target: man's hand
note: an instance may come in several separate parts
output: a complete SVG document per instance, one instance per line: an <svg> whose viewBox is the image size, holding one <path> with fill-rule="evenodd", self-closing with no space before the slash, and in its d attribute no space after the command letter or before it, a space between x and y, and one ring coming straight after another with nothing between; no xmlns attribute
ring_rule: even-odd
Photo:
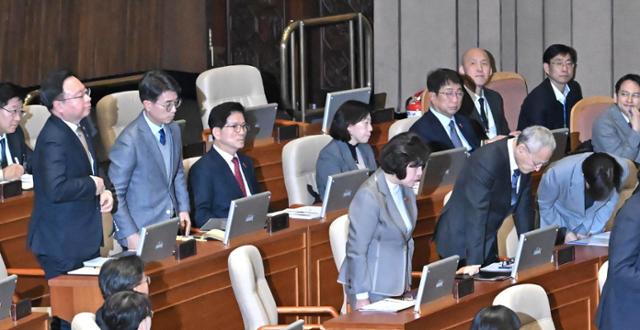
<svg viewBox="0 0 640 330"><path fill-rule="evenodd" d="M184 229L185 236L189 236L190 235L191 223L189 214L190 213L182 211L184 212L179 212L180 226L181 229Z"/></svg>
<svg viewBox="0 0 640 330"><path fill-rule="evenodd" d="M507 137L506 135L496 135L495 137L490 139L484 140L484 143L485 145L491 143L498 141Z"/></svg>
<svg viewBox="0 0 640 330"><path fill-rule="evenodd" d="M100 202L101 212L103 213L107 213L111 211L113 206L113 199L111 191L107 190L106 190L101 194L100 195Z"/></svg>
<svg viewBox="0 0 640 330"><path fill-rule="evenodd" d="M631 126L634 131L639 132L640 132L640 111L637 107L632 107L629 111L628 113Z"/></svg>
<svg viewBox="0 0 640 330"><path fill-rule="evenodd" d="M105 190L104 182L102 178L95 176L90 176L90 178L94 181L96 188L96 196L101 195Z"/></svg>
<svg viewBox="0 0 640 330"><path fill-rule="evenodd" d="M126 238L127 242L127 246L128 250L136 250L138 246L139 240L140 238L138 233L134 233Z"/></svg>
<svg viewBox="0 0 640 330"><path fill-rule="evenodd" d="M567 233L565 235L565 243L566 243L577 240L578 238L575 233L571 232L572 231L567 231Z"/></svg>
<svg viewBox="0 0 640 330"><path fill-rule="evenodd" d="M15 180L20 178L24 173L24 168L19 164L12 164L2 169L4 177L4 180Z"/></svg>
<svg viewBox="0 0 640 330"><path fill-rule="evenodd" d="M370 304L370 300L368 299L359 299L356 301L355 308L357 310L365 306Z"/></svg>
<svg viewBox="0 0 640 330"><path fill-rule="evenodd" d="M469 265L467 266L462 267L456 271L456 274L466 274L472 276L480 272L480 265Z"/></svg>

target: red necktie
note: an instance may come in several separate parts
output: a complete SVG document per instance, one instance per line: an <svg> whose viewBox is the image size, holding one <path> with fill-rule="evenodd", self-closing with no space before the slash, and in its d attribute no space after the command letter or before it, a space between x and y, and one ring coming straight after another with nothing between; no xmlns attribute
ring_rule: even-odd
<svg viewBox="0 0 640 330"><path fill-rule="evenodd" d="M244 182L242 176L242 174L240 170L239 161L237 157L233 157L232 161L234 165L234 175L237 182L244 196L246 197L247 195Z"/></svg>

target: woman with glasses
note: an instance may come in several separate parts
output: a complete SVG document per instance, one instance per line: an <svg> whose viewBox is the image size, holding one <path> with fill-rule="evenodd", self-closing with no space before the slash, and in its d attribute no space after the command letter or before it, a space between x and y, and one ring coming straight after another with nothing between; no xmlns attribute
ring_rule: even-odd
<svg viewBox="0 0 640 330"><path fill-rule="evenodd" d="M402 295L410 289L411 281L411 267L414 245L412 234L416 224L417 212L416 198L412 188L421 178L422 171L430 152L419 136L413 133L402 133L389 141L383 148L379 157L380 168L362 184L356 193L349 208L349 229L345 259L340 270L338 281L343 284L348 296L348 300L352 307L356 309L387 297Z"/></svg>
<svg viewBox="0 0 640 330"><path fill-rule="evenodd" d="M22 96L19 92L19 87L11 83L4 82L0 84L0 181L5 180L17 180L25 173L30 171L30 161L32 150L26 145L24 134L19 124L24 114Z"/></svg>
<svg viewBox="0 0 640 330"><path fill-rule="evenodd" d="M324 197L328 176L358 169L367 169L373 172L377 167L372 147L368 143L372 131L371 118L368 105L358 101L347 101L339 107L333 119L329 133L333 139L330 143L321 150L316 165L316 181L320 198Z"/></svg>

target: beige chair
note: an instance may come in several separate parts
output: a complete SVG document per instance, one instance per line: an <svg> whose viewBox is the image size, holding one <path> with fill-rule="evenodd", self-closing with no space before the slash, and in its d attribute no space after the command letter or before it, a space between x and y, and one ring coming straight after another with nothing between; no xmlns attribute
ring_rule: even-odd
<svg viewBox="0 0 640 330"><path fill-rule="evenodd" d="M190 169L201 157L202 156L198 156L196 157L192 157L185 159L183 159L183 163L184 175L186 181L188 184L188 176Z"/></svg>
<svg viewBox="0 0 640 330"><path fill-rule="evenodd" d="M75 315L71 323L71 330L100 330L99 326L96 324L95 317L95 313L86 312L82 312Z"/></svg>
<svg viewBox="0 0 640 330"><path fill-rule="evenodd" d="M609 261L607 259L600 267L598 271L598 279L599 291L602 292L603 287L606 281L608 272L609 264L608 266Z"/></svg>
<svg viewBox="0 0 640 330"><path fill-rule="evenodd" d="M100 99L96 106L97 125L101 140L104 153L107 156L116 139L126 126L134 120L139 115L143 108L143 105L140 99L138 91L125 91L107 95Z"/></svg>
<svg viewBox="0 0 640 330"><path fill-rule="evenodd" d="M505 289L494 298L493 305L502 305L507 307L514 311L520 319L522 325L520 329L529 330L537 329L542 330L554 330L555 328L552 317L548 298L546 292L541 286L534 284L520 284Z"/></svg>
<svg viewBox="0 0 640 330"><path fill-rule="evenodd" d="M334 261L339 272L346 255L346 246L348 238L349 224L350 223L348 213L339 217L332 222L329 229L329 235L331 248ZM341 314L347 314L347 300L346 293L343 287L343 296L344 294L343 304L341 308Z"/></svg>
<svg viewBox="0 0 640 330"><path fill-rule="evenodd" d="M200 106L203 128L208 128L208 119L211 109L215 106L221 103L231 101L238 102L247 107L267 104L267 100L265 94L261 74L257 68L249 65L230 65L224 67L214 68L203 72L196 78L197 99Z"/></svg>
<svg viewBox="0 0 640 330"><path fill-rule="evenodd" d="M596 118L614 103L613 98L606 96L588 96L577 102L572 108L570 116L570 134L571 150L574 150L580 143L591 139L592 135L592 126Z"/></svg>
<svg viewBox="0 0 640 330"><path fill-rule="evenodd" d="M605 227L605 231L610 231L612 230L615 217L617 215L618 211L623 205L626 200L630 197L638 184L637 174L638 170L635 165L633 161L627 159L627 166L629 173L626 180L622 183L621 190L619 194L619 198L609 219Z"/></svg>
<svg viewBox="0 0 640 330"><path fill-rule="evenodd" d="M514 222L513 215L507 216L498 230L497 236L498 250L498 255L501 257L513 258L516 256L518 244L518 237Z"/></svg>
<svg viewBox="0 0 640 330"><path fill-rule="evenodd" d="M410 128L420 117L412 117L408 118L402 119L396 121L389 127L388 134L388 140L390 140L395 136L401 133L407 132Z"/></svg>
<svg viewBox="0 0 640 330"><path fill-rule="evenodd" d="M26 112L25 116L22 118L21 123L22 128L25 135L25 142L31 149L35 148L37 138L39 134L46 122L50 115L49 110L45 106L41 105L27 105L23 107Z"/></svg>
<svg viewBox="0 0 640 330"><path fill-rule="evenodd" d="M315 192L317 192L316 175L316 163L321 149L329 143L332 138L328 135L312 135L299 138L291 141L285 145L282 151L282 164L289 205L310 205L315 201L306 186L310 185Z"/></svg>
<svg viewBox="0 0 640 330"><path fill-rule="evenodd" d="M524 77L517 73L513 72L495 72L486 86L496 91L502 96L504 113L511 130L515 130L517 127L521 106L528 93L527 89L527 85Z"/></svg>
<svg viewBox="0 0 640 330"><path fill-rule="evenodd" d="M261 255L257 248L252 245L245 245L237 248L231 252L228 258L228 269L233 291L243 319L245 330L266 329L262 326L274 325L278 324L278 314L301 315L322 315L336 317L339 315L332 306L314 306L304 307L300 306L292 307L277 307L265 276L263 263Z"/></svg>

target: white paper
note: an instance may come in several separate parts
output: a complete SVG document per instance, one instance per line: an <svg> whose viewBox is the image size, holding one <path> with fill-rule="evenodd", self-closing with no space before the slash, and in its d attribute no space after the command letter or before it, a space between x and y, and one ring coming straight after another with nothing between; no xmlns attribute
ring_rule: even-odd
<svg viewBox="0 0 640 330"><path fill-rule="evenodd" d="M67 274L72 275L83 275L98 276L100 271L100 267L83 267L68 272Z"/></svg>
<svg viewBox="0 0 640 330"><path fill-rule="evenodd" d="M491 264L480 269L481 271L486 272L496 273L509 274L512 272L512 268L513 264L504 265L504 263L502 262L496 262Z"/></svg>
<svg viewBox="0 0 640 330"><path fill-rule="evenodd" d="M305 206L297 208L289 208L285 210L289 215L292 218L306 220L320 219L321 215L322 207L320 206Z"/></svg>
<svg viewBox="0 0 640 330"><path fill-rule="evenodd" d="M395 312L409 308L415 305L415 300L402 300L390 298L386 298L377 302L361 307L358 311L367 311L390 312Z"/></svg>
<svg viewBox="0 0 640 330"><path fill-rule="evenodd" d="M573 245L592 246L607 247L609 246L610 232L605 232L596 234L586 238L580 240L572 241L568 242L568 244Z"/></svg>
<svg viewBox="0 0 640 330"><path fill-rule="evenodd" d="M100 267L107 261L111 259L111 258L100 257L97 257L92 259L82 262L85 267Z"/></svg>

